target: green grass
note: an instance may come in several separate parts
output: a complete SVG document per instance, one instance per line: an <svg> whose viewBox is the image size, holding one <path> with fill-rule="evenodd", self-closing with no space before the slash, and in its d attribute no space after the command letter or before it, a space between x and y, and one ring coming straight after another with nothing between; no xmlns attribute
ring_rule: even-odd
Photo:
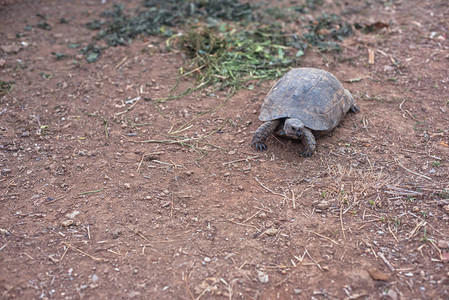
<svg viewBox="0 0 449 300"><path fill-rule="evenodd" d="M0 80L0 96L3 95L7 94L7 93L11 92L14 87L14 82L10 81L4 81Z"/></svg>
<svg viewBox="0 0 449 300"><path fill-rule="evenodd" d="M178 0L144 0L136 10L126 10L124 5L118 3L100 15L101 20L95 19L85 25L92 30L98 30L97 39L103 40L110 46L127 45L137 38L150 35L169 37L166 43L169 49L175 48L186 53L190 59L180 70L179 76L192 76L196 78L196 84L177 95L158 100L164 101L178 98L199 89L211 86L215 89L227 89L230 93L242 88L254 89L254 81L266 80L278 78L290 68L299 66L301 57L305 55L307 49L312 48L322 51L340 51L339 41L352 34L352 27L337 15L324 13L314 20L305 21L304 13L323 4L323 0L308 0L300 7L291 7L287 9L269 8L264 10L247 3L241 3L237 0L192 0L188 1ZM88 62L95 62L101 57L104 47L98 47L95 41L81 49ZM293 23L302 20L295 32L287 32L280 21Z"/></svg>
<svg viewBox="0 0 449 300"><path fill-rule="evenodd" d="M299 59L305 53L289 45L284 37L279 32L268 27L252 30L221 28L200 27L191 29L187 34L179 36L175 46L187 53L191 60L187 67L189 71L198 70L190 74L196 77L199 86L215 86L223 89L230 87L237 89L244 87L251 88L248 82L252 80L271 79L280 77L288 67L298 65Z"/></svg>

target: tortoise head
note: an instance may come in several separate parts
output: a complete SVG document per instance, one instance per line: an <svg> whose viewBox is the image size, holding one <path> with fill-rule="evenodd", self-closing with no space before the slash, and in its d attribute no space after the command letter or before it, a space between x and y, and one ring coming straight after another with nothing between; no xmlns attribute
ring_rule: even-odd
<svg viewBox="0 0 449 300"><path fill-rule="evenodd" d="M304 125L299 119L291 118L287 118L284 123L284 131L286 134L288 136L300 138L304 133L303 134Z"/></svg>

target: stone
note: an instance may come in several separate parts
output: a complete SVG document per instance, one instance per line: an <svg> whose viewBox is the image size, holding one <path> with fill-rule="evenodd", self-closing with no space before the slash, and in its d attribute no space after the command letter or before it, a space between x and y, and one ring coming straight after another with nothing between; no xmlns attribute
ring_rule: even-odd
<svg viewBox="0 0 449 300"><path fill-rule="evenodd" d="M442 249L444 249L449 248L449 242L444 240L439 240L438 243L438 247Z"/></svg>
<svg viewBox="0 0 449 300"><path fill-rule="evenodd" d="M265 272L258 270L257 269L257 274L258 280L262 283L267 283L269 282L269 278L268 274L265 273Z"/></svg>
<svg viewBox="0 0 449 300"><path fill-rule="evenodd" d="M368 271L370 275L374 280L383 281L388 281L390 278L389 274L383 272L379 270L374 268L369 268Z"/></svg>
<svg viewBox="0 0 449 300"><path fill-rule="evenodd" d="M268 228L265 232L265 234L269 236L273 236L277 234L279 231L278 229L274 228Z"/></svg>
<svg viewBox="0 0 449 300"><path fill-rule="evenodd" d="M64 227L68 227L72 225L73 225L74 221L72 220L67 220L65 221L64 221L60 224Z"/></svg>
<svg viewBox="0 0 449 300"><path fill-rule="evenodd" d="M318 208L316 209L324 210L329 208L331 203L330 202L326 200L323 200L319 202L316 207Z"/></svg>

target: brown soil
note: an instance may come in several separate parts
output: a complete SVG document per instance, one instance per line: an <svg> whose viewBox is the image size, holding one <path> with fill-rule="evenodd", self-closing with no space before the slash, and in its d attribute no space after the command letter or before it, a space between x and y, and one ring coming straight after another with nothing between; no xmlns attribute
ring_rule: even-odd
<svg viewBox="0 0 449 300"><path fill-rule="evenodd" d="M446 0L428 1L357 1L332 8L353 23L383 22L390 26L372 34L357 33L343 42L344 52L334 54L309 51L301 64L332 71L354 95L361 112L347 115L332 133L318 139L317 152L310 158L299 157L300 143L269 137L267 152L259 153L249 147L253 133L259 125L258 110L272 82L257 84L255 90L242 90L227 100L225 93L205 91L160 104L142 99L170 96L178 69L186 63L180 52L166 52L163 38L136 39L131 46L108 49L97 63L89 64L68 43L89 43L94 33L83 25L112 4L96 1L11 1L0 8L0 45L21 45L17 53L0 51L4 64L0 69L0 80L16 82L11 92L0 97L0 231L0 294L3 298L102 299L380 299L449 299L448 249L444 242L449 241L449 72L449 4ZM40 20L36 13L45 14L53 28L49 31L34 27L22 37L15 37L28 24L35 25ZM71 53L69 59L57 61L51 52ZM163 142L177 139L183 136L190 146ZM180 83L179 91L193 83L185 76ZM374 65L368 62L368 50L374 50ZM132 106L124 101L140 96L141 100ZM58 24L61 16L69 20L69 24ZM172 133L189 122L182 132Z"/></svg>

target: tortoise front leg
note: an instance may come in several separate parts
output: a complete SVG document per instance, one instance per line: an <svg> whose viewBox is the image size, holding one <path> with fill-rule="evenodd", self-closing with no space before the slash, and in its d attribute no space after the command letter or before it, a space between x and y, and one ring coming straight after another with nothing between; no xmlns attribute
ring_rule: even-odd
<svg viewBox="0 0 449 300"><path fill-rule="evenodd" d="M316 143L315 138L313 134L309 129L305 128L301 129L302 133L301 140L305 148L305 151L300 154L305 157L310 157L313 153L315 150Z"/></svg>
<svg viewBox="0 0 449 300"><path fill-rule="evenodd" d="M279 120L271 120L273 121L268 121L264 123L258 128L254 134L252 141L251 146L255 147L255 149L259 151L263 151L267 149L265 142L269 135L276 130L276 129L279 125L281 121Z"/></svg>

